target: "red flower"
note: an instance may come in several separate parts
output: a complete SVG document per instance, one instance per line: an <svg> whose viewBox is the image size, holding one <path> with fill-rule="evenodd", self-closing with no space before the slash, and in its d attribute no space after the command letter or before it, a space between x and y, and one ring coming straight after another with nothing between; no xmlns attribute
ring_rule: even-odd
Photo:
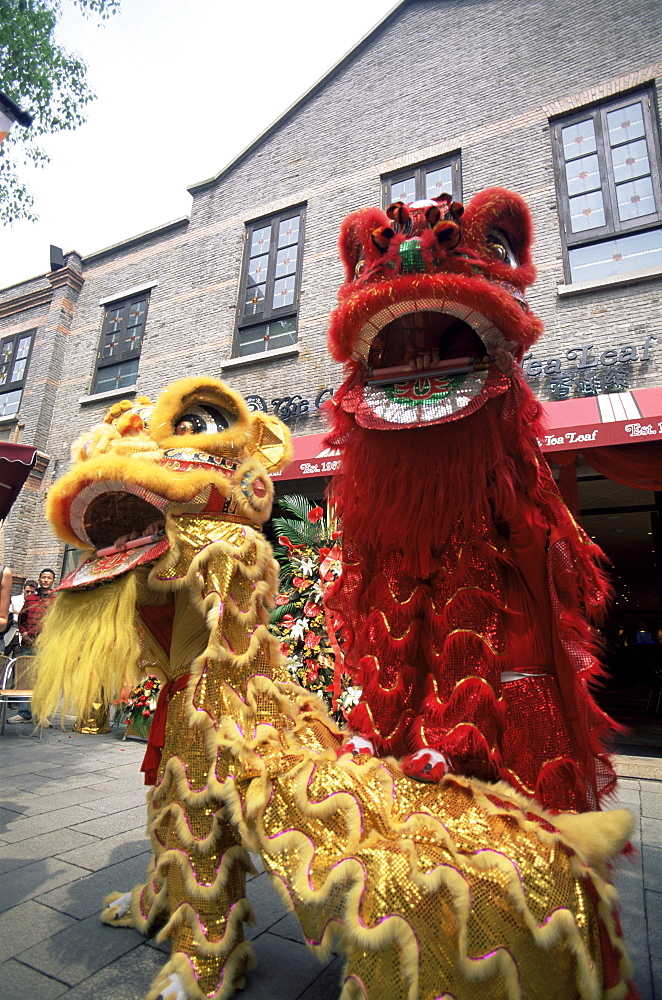
<svg viewBox="0 0 662 1000"><path fill-rule="evenodd" d="M319 614L321 610L320 606L312 601L308 601L304 606L304 612L308 617L313 618Z"/></svg>
<svg viewBox="0 0 662 1000"><path fill-rule="evenodd" d="M281 619L281 623L283 626L290 627L294 624L294 619L292 615L288 614Z"/></svg>
<svg viewBox="0 0 662 1000"><path fill-rule="evenodd" d="M291 541L288 537L283 535L284 536L278 536L277 541L280 544L286 547L290 552L296 547Z"/></svg>
<svg viewBox="0 0 662 1000"><path fill-rule="evenodd" d="M324 516L324 511L322 507L318 506L310 510L307 516L310 523L314 524L320 521Z"/></svg>
<svg viewBox="0 0 662 1000"><path fill-rule="evenodd" d="M142 712L143 717L149 717L151 713L151 712L147 709Z"/></svg>
<svg viewBox="0 0 662 1000"><path fill-rule="evenodd" d="M289 602L290 598L287 594L280 593L276 595L274 602L276 606L283 606Z"/></svg>
<svg viewBox="0 0 662 1000"><path fill-rule="evenodd" d="M313 631L308 631L305 637L304 641L304 645L309 648L313 648L319 644L319 637Z"/></svg>
<svg viewBox="0 0 662 1000"><path fill-rule="evenodd" d="M295 576L292 580L294 586L299 589L302 589L306 587L311 583L310 579L301 577Z"/></svg>
<svg viewBox="0 0 662 1000"><path fill-rule="evenodd" d="M280 645L280 653L285 656L289 655L290 649L289 643L283 641Z"/></svg>

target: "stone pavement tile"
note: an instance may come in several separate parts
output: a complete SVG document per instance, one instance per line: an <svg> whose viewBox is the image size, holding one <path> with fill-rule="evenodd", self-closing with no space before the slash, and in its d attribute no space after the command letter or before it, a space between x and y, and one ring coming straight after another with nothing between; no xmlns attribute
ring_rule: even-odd
<svg viewBox="0 0 662 1000"><path fill-rule="evenodd" d="M628 786L623 787L619 784L617 788L614 803L609 805L608 808L617 808L621 807L632 808L639 805L641 792L639 788Z"/></svg>
<svg viewBox="0 0 662 1000"><path fill-rule="evenodd" d="M0 840L7 840L6 834L9 825L17 820L18 814L14 811L5 807L0 807Z"/></svg>
<svg viewBox="0 0 662 1000"><path fill-rule="evenodd" d="M68 991L68 987L64 984L46 976L14 960L10 960L0 965L0 1000L54 1000Z"/></svg>
<svg viewBox="0 0 662 1000"><path fill-rule="evenodd" d="M64 852L56 857L60 860L92 871L96 871L109 865L113 865L142 853L149 847L149 842L145 835L144 826L94 842L87 846Z"/></svg>
<svg viewBox="0 0 662 1000"><path fill-rule="evenodd" d="M642 852L644 883L645 888L658 891L662 891L662 849L643 845Z"/></svg>
<svg viewBox="0 0 662 1000"><path fill-rule="evenodd" d="M30 900L0 914L0 963L16 956L30 947L75 923L73 918Z"/></svg>
<svg viewBox="0 0 662 1000"><path fill-rule="evenodd" d="M104 797L94 798L94 807L98 812L107 814L114 813L121 809L129 809L142 805L144 808L146 800L146 790L144 786L134 790L124 790L111 795L106 795L104 787L100 785L98 789L104 789L103 794Z"/></svg>
<svg viewBox="0 0 662 1000"><path fill-rule="evenodd" d="M247 882L247 896L253 908L255 919L255 926L246 926L245 935L247 940L253 940L264 932L287 914L287 909L270 880L268 874L265 872Z"/></svg>
<svg viewBox="0 0 662 1000"><path fill-rule="evenodd" d="M300 943L305 944L306 939L300 923L295 913L291 911L283 917L269 928L269 933Z"/></svg>
<svg viewBox="0 0 662 1000"><path fill-rule="evenodd" d="M50 773L58 771L57 764L40 764L38 768L35 768L35 762L30 761L1 767L1 772L3 779L10 777L39 773L45 776Z"/></svg>
<svg viewBox="0 0 662 1000"><path fill-rule="evenodd" d="M98 972L75 987L66 994L66 1000L143 1000L152 982L165 962L165 958L158 952L141 945L114 961ZM121 934L121 929L114 933ZM243 996L239 992L238 999Z"/></svg>
<svg viewBox="0 0 662 1000"><path fill-rule="evenodd" d="M323 969L318 979L313 982L297 1000L337 1000L340 995L345 961L344 956L338 956Z"/></svg>
<svg viewBox="0 0 662 1000"><path fill-rule="evenodd" d="M145 803L130 809L123 809L111 814L102 814L93 819L88 817L87 822L75 825L75 830L99 838L104 838L138 828L142 824L144 829L146 825L147 816ZM90 803L92 809L95 803Z"/></svg>
<svg viewBox="0 0 662 1000"><path fill-rule="evenodd" d="M41 942L21 955L21 961L31 967L73 986L81 982L134 948L141 942L142 938L136 931L125 928L113 928L101 923L95 914L85 919Z"/></svg>
<svg viewBox="0 0 662 1000"><path fill-rule="evenodd" d="M662 1000L662 959L652 957L651 964L653 987L653 1000Z"/></svg>
<svg viewBox="0 0 662 1000"><path fill-rule="evenodd" d="M98 791L101 786L93 786L74 789L62 792L53 791L46 795L30 795L28 798L26 792L19 798L15 799L17 811L22 812L26 816L32 816L61 809L68 806L83 805L106 793ZM115 808L118 804L116 799Z"/></svg>
<svg viewBox="0 0 662 1000"><path fill-rule="evenodd" d="M37 860L54 857L57 853L69 849L78 849L98 843L99 839L64 828L19 842L4 845L0 847L0 874L18 869Z"/></svg>
<svg viewBox="0 0 662 1000"><path fill-rule="evenodd" d="M662 822L658 819L644 816L642 819L642 838L644 843L648 846L662 848Z"/></svg>
<svg viewBox="0 0 662 1000"><path fill-rule="evenodd" d="M651 955L662 960L662 891L658 891L646 890L645 895L649 945Z"/></svg>
<svg viewBox="0 0 662 1000"><path fill-rule="evenodd" d="M266 932L253 941L253 946L257 960L257 967L247 975L247 986L240 996L242 1000L294 1000L318 980L323 970L319 962L304 945L289 941ZM318 996L316 1000L337 1000L337 995L325 997Z"/></svg>
<svg viewBox="0 0 662 1000"><path fill-rule="evenodd" d="M0 912L7 910L29 899L88 874L85 869L51 858L47 858L2 875L2 891L0 895Z"/></svg>
<svg viewBox="0 0 662 1000"><path fill-rule="evenodd" d="M105 868L38 896L37 901L80 920L95 914L99 915L103 907L103 899L112 891L123 892L132 889L138 884L144 882L151 855L149 851Z"/></svg>
<svg viewBox="0 0 662 1000"><path fill-rule="evenodd" d="M649 817L662 820L662 786L659 791L644 790L641 794L641 809L643 817Z"/></svg>
<svg viewBox="0 0 662 1000"><path fill-rule="evenodd" d="M15 813L11 814L13 818L3 830L0 826L0 840L7 843L13 843L24 840L65 827L70 827L94 818L95 814L92 807L74 806L26 818Z"/></svg>

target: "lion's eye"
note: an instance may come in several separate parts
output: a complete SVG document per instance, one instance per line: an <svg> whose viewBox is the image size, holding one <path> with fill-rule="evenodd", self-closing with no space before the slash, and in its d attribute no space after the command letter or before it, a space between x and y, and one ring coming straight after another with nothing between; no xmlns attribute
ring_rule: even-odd
<svg viewBox="0 0 662 1000"><path fill-rule="evenodd" d="M175 434L180 436L198 434L215 434L227 429L234 421L234 417L229 411L210 406L193 405L189 408L186 413L182 414L176 422L174 430Z"/></svg>
<svg viewBox="0 0 662 1000"><path fill-rule="evenodd" d="M488 254L497 261L505 263L514 269L518 266L518 260L505 234L500 231L496 231L488 234L486 240Z"/></svg>

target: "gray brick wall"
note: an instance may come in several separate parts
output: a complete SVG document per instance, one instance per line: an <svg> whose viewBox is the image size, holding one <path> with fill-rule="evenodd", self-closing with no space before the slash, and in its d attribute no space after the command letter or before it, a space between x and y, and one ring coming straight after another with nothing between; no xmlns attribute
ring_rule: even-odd
<svg viewBox="0 0 662 1000"><path fill-rule="evenodd" d="M243 394L258 393L268 402L294 390L312 401L322 387L337 388L341 374L326 352L326 324L342 274L335 247L339 222L350 210L380 201L380 174L460 149L465 201L482 188L496 183L520 191L535 214L538 279L529 300L547 327L533 358L551 358L575 344L592 343L597 351L652 334L660 339L651 361L632 367L638 385L660 385L662 346L660 280L598 290L565 299L556 293L564 278L548 118L661 77L659 0L507 0L421 0L407 4L239 161L213 183L194 185L191 218L83 260L84 285L65 300L44 275L0 292L0 332L39 327L21 415L23 442L34 441L50 458L42 481L34 481L10 516L7 533L8 558L20 572L33 574L46 562L56 563L61 550L40 515L44 489L67 468L70 442L105 414L109 401L79 403L90 392L103 313L100 301L149 284L153 285L138 378L138 392L153 395L174 378L200 371L223 377ZM222 368L231 355L245 222L302 202L307 206L298 356L260 359L246 366ZM297 419L292 429L299 434L319 432L321 421L315 413ZM28 296L52 291L52 300L31 305ZM26 307L6 317L1 310L13 301ZM550 389L539 379L532 381L544 397Z"/></svg>

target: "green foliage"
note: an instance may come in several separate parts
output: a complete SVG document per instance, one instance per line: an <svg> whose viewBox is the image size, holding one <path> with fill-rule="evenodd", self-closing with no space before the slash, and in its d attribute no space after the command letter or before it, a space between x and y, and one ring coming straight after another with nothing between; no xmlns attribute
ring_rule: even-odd
<svg viewBox="0 0 662 1000"><path fill-rule="evenodd" d="M34 199L20 177L21 168L31 164L43 167L50 159L39 143L39 137L77 128L85 121L84 109L94 96L88 85L86 65L80 58L68 52L55 41L55 31L63 9L60 0L0 0L0 89L22 109L33 115L33 123L27 130L16 124L0 149L0 221L5 224L22 219L35 220L36 216L32 210ZM84 15L105 19L119 9L120 0L73 0Z"/></svg>

